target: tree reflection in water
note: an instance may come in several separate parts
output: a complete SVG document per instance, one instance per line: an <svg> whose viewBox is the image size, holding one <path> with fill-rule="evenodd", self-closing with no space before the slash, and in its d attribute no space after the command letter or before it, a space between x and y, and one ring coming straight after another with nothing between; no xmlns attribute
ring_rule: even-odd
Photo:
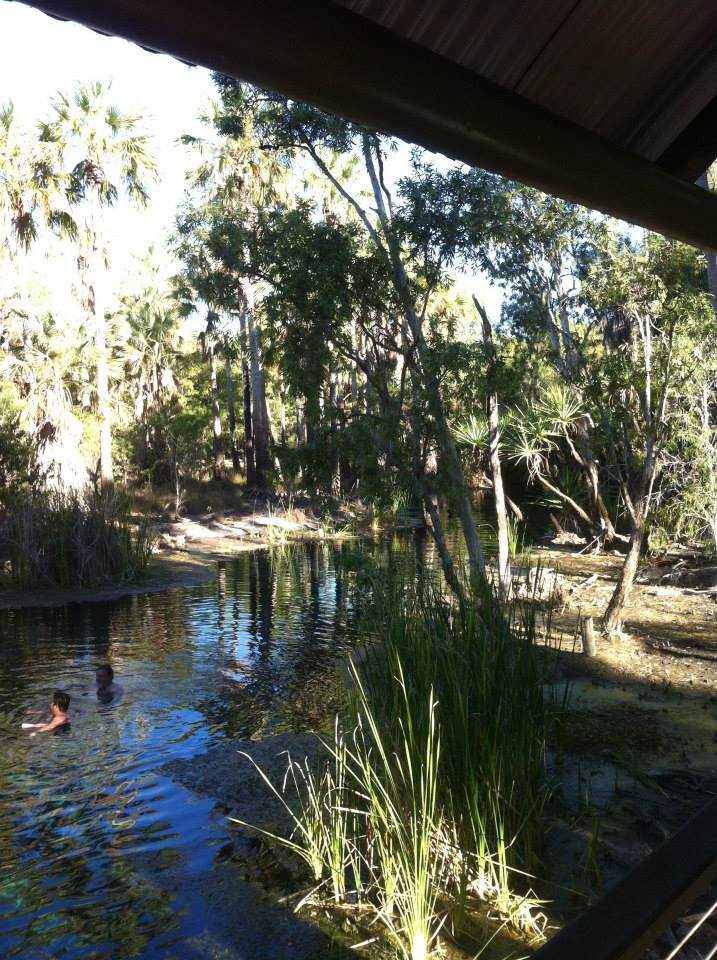
<svg viewBox="0 0 717 960"><path fill-rule="evenodd" d="M211 875L215 847L227 839L223 822L212 816L212 802L198 799L160 772L168 761L192 756L228 737L250 737L288 727L304 729L315 725L317 704L324 710L330 697L324 680L341 655L357 641L367 563L406 564L415 575L416 554L409 538L344 544L315 543L248 553L219 566L216 580L204 586L136 597L110 604L78 604L60 609L0 613L0 726L4 735L0 745L0 957L28 960L51 958L194 956L186 944L187 932L215 922L199 878ZM44 708L56 686L70 691L72 723L68 734L28 740L18 730L28 708ZM97 703L93 671L103 662L111 663L125 692L122 700L108 706Z"/></svg>

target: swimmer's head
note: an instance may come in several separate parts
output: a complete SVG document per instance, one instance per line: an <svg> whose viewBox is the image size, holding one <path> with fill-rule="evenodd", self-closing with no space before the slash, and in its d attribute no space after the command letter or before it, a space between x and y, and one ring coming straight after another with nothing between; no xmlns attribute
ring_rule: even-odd
<svg viewBox="0 0 717 960"><path fill-rule="evenodd" d="M104 664L97 668L96 673L96 680L97 686L101 689L107 688L112 684L114 676L114 672L112 668L109 664Z"/></svg>
<svg viewBox="0 0 717 960"><path fill-rule="evenodd" d="M68 712L70 703L70 695L61 690L55 690L53 694L52 703L52 710L53 714L60 713L65 714Z"/></svg>

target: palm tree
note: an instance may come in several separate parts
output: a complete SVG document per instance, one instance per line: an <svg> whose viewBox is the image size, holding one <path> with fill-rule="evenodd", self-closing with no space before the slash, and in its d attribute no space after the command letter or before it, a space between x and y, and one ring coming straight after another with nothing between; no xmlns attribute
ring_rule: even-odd
<svg viewBox="0 0 717 960"><path fill-rule="evenodd" d="M136 290L122 297L119 315L127 328L123 359L125 378L128 382L134 403L134 412L138 422L142 425L143 462L147 467L150 452L160 439L157 435L155 420L164 403L178 392L180 386L174 369L179 346L179 319L176 301L161 278L159 269L152 259L151 250L140 266L140 281Z"/></svg>
<svg viewBox="0 0 717 960"><path fill-rule="evenodd" d="M65 489L82 489L88 482L86 464L81 451L82 425L75 412L75 399L80 390L84 377L82 344L75 329L49 314L32 313L20 304L11 314L1 317L3 334L0 358L0 377L4 383L11 384L21 402L19 425L34 442L38 470L46 486Z"/></svg>
<svg viewBox="0 0 717 960"><path fill-rule="evenodd" d="M1 246L9 253L12 243L26 252L38 236L41 229L46 227L58 234L73 237L77 237L77 226L68 208L67 195L68 178L55 166L53 152L47 143L17 125L13 105L9 102L0 108L0 229L7 242Z"/></svg>
<svg viewBox="0 0 717 960"><path fill-rule="evenodd" d="M108 101L108 87L98 83L86 87L79 87L72 98L60 94L53 105L53 118L40 126L40 141L53 151L57 166L68 170L66 194L78 226L79 253L78 260L83 305L94 342L96 358L95 385L97 410L100 423L100 476L103 484L113 483L112 420L106 318L108 307L106 280L110 259L104 227L105 209L114 205L122 194L137 205L145 205L148 199L146 184L156 174L156 166L149 150L147 137L139 132L140 117L122 113Z"/></svg>

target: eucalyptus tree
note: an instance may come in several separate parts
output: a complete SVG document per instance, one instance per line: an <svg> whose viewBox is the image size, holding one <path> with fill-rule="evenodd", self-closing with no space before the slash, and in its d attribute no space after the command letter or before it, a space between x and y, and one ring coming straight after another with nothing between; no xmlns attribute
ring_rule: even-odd
<svg viewBox="0 0 717 960"><path fill-rule="evenodd" d="M607 224L585 209L520 185L513 185L506 190L502 228L488 259L489 272L508 289L503 318L513 333L539 348L554 370L550 393L544 394L545 383L540 385L543 397L535 398L538 404L524 406L524 423L519 432L518 456L529 462L531 476L560 501L598 543L612 544L624 540L615 528L614 519L604 495L605 470L598 460L596 426L589 416L590 379L585 375L599 322L586 297L584 284L591 264L608 240ZM550 421L555 423L571 464L582 478L587 499L585 506L547 474L545 451L555 447L556 437ZM560 382L563 389L553 389Z"/></svg>
<svg viewBox="0 0 717 960"><path fill-rule="evenodd" d="M650 516L659 492L658 482L668 457L670 443L678 442L684 427L684 410L699 408L707 384L713 381L717 346L711 302L693 250L678 243L649 235L641 245L632 245L619 239L605 245L590 271L589 286L598 314L613 316L618 310L622 319L622 335L617 341L612 338L599 363L592 366L593 380L601 398L601 418L611 456L612 469L619 488L630 529L629 549L604 619L604 632L613 633L620 629L627 598L635 578L649 528Z"/></svg>
<svg viewBox="0 0 717 960"><path fill-rule="evenodd" d="M157 172L146 135L140 132L141 117L123 113L109 101L109 88L97 83L86 87L80 86L71 97L60 93L52 107L51 118L40 126L40 140L49 150L55 167L64 171L66 177L65 192L77 230L79 250L77 264L82 294L82 303L93 338L95 357L95 384L96 404L100 425L100 474L103 484L111 484L113 480L112 435L112 411L110 389L110 369L106 322L111 305L107 279L112 260L111 243L112 234L107 225L107 211L121 199L140 205L148 201L147 185Z"/></svg>
<svg viewBox="0 0 717 960"><path fill-rule="evenodd" d="M487 313L476 296L473 296L474 304L481 318L484 343L488 358L486 401L487 427L487 448L495 507L498 557L498 581L504 596L509 593L512 582L512 575L510 561L509 526L506 495L504 490L501 457L501 430L498 391L496 380L500 361L495 346L491 324Z"/></svg>
<svg viewBox="0 0 717 960"><path fill-rule="evenodd" d="M181 141L194 151L199 162L189 178L187 196L177 220L176 250L185 267L179 282L182 297L189 310L193 304L204 304L212 315L221 316L225 336L218 344L224 353L227 371L228 407L233 410L234 397L231 361L239 346L242 358L245 437L244 447L247 482L263 487L268 484L271 471L273 438L268 406L261 327L261 278L251 268L247 248L252 236L251 225L257 212L273 202L284 186L286 167L261 151L251 125L247 122L230 137L215 139L185 135ZM203 118L208 123L217 123L214 115ZM219 326L214 322L215 336Z"/></svg>
<svg viewBox="0 0 717 960"><path fill-rule="evenodd" d="M391 145L372 132L304 105L218 77L223 109L218 130L230 136L250 121L264 149L290 161L307 157L344 201L365 241L384 264L391 281L399 348L410 380L414 410L415 461L419 461L419 429L433 432L464 534L472 576L483 576L485 557L473 515L469 492L440 389L440 375L431 349L430 311L434 294L445 281L447 270L464 254L476 255L476 237L486 242L500 219L493 200L496 192L486 188L495 179L479 171L454 168L444 175L415 157L413 176L399 184L396 204L385 174ZM332 167L331 158L338 155L356 160L357 174L352 184L345 183ZM367 205L362 194L366 187L373 205ZM422 478L415 477L414 488L421 485ZM362 179L358 180L359 163Z"/></svg>
<svg viewBox="0 0 717 960"><path fill-rule="evenodd" d="M400 348L391 329L394 303L384 263L364 244L357 226L316 208L320 205L304 199L289 210L277 208L263 220L256 256L270 286L264 300L267 337L273 361L280 370L287 390L301 412L305 435L301 437L300 462L306 478L317 486L330 486L336 494L342 477L353 486L358 483L361 492L376 491L401 483L404 388L397 374L397 352Z"/></svg>

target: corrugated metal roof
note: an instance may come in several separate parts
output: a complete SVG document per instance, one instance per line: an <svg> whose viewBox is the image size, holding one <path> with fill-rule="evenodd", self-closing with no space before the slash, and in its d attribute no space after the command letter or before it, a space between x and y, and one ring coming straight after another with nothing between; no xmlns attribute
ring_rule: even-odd
<svg viewBox="0 0 717 960"><path fill-rule="evenodd" d="M717 94L717 1L709 0L525 0L338 0L341 4L391 30L454 61L541 106L650 160L656 160Z"/></svg>
<svg viewBox="0 0 717 960"><path fill-rule="evenodd" d="M263 86L379 130L700 246L717 250L717 196L691 184L717 156L717 0L345 0L22 0L49 13Z"/></svg>

